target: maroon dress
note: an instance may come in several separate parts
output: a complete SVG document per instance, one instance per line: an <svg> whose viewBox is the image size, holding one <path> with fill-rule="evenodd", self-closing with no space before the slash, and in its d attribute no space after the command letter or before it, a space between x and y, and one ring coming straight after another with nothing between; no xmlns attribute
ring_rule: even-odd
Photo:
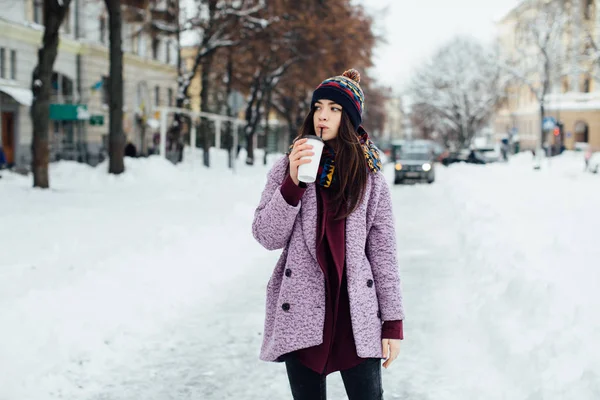
<svg viewBox="0 0 600 400"><path fill-rule="evenodd" d="M318 219L317 230L317 259L325 277L326 299L325 321L323 336L323 342L319 345L299 350L293 353L302 364L314 371L324 375L351 368L365 360L357 355L352 328L346 277L345 250L345 219L335 220L336 213L329 201L330 197L328 190L317 185ZM296 185L288 175L281 188L282 197L292 206L296 206L299 202L306 189ZM382 329L382 338L393 339L403 339L403 322L399 321L384 321Z"/></svg>

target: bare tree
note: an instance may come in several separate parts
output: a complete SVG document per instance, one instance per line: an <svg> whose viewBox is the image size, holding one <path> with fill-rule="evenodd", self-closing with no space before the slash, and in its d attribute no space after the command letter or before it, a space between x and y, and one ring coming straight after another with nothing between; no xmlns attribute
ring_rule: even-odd
<svg viewBox="0 0 600 400"><path fill-rule="evenodd" d="M122 38L121 34L122 30L121 5L121 0L105 0L109 16L110 65L109 80L109 91L110 95L109 102L109 173L116 174L120 174L124 172L124 159L125 137L123 131L123 65Z"/></svg>
<svg viewBox="0 0 600 400"><path fill-rule="evenodd" d="M287 120L290 134L294 134L310 106L310 95L321 78L340 74L351 66L360 70L371 65L371 52L375 42L371 20L362 7L354 4L347 0L331 0L324 4L321 0L298 2L280 1L269 1L269 7L258 14L271 22L268 28L256 35L245 48L252 49L246 54L240 56L241 80L246 88L250 87L247 104L245 133L248 155L246 160L247 164L253 164L253 139L259 125L269 109L276 110ZM375 89L371 89L368 79L364 79L361 83L365 92L371 91L375 100ZM377 119L374 114L372 120Z"/></svg>
<svg viewBox="0 0 600 400"><path fill-rule="evenodd" d="M196 10L195 15L184 23L184 31L197 35L198 48L191 68L185 72L180 70L179 87L177 99L177 107L183 107L187 105L189 87L192 79L200 69L201 76L201 90L200 94L201 111L210 112L210 101L211 77L216 50L235 46L247 39L253 31L265 29L269 25L269 21L257 17L258 13L266 7L266 0L229 0L225 1L211 0L194 0L193 4ZM207 124L203 124L200 129L204 151L204 165L209 166L209 151L210 144Z"/></svg>
<svg viewBox="0 0 600 400"><path fill-rule="evenodd" d="M195 14L183 23L182 33L193 36L198 46L192 67L186 71L180 71L179 88L177 99L177 107L187 106L188 92L192 79L200 69L203 74L202 81L208 85L208 72L204 73L203 64L207 58L211 58L218 49L233 47L239 44L248 31L254 29L263 29L268 26L269 21L257 18L257 14L266 7L265 0L220 1L214 0L193 0L193 8L195 8Z"/></svg>
<svg viewBox="0 0 600 400"><path fill-rule="evenodd" d="M446 44L424 65L414 74L409 90L410 95L414 102L425 115L435 116L436 127L427 125L426 129L446 134L445 142L449 142L451 138L454 144L460 148L470 145L477 132L488 124L497 103L503 93L500 70L494 52L488 51L476 40L468 37L456 37Z"/></svg>
<svg viewBox="0 0 600 400"><path fill-rule="evenodd" d="M33 101L30 111L33 126L32 155L33 187L49 188L48 164L49 160L49 142L48 138L51 83L53 68L58 53L59 35L59 29L68 11L71 0L45 0L43 3L45 28L41 47L38 51L38 63L32 72L32 83Z"/></svg>
<svg viewBox="0 0 600 400"><path fill-rule="evenodd" d="M251 92L247 103L246 112L246 125L244 129L244 133L247 140L247 149L248 153L246 161L247 165L253 165L254 161L254 149L252 139L263 117L268 118L268 110L273 106L272 101L272 92L288 69L297 61L296 57L290 58L274 68L269 66L275 64L274 58L267 56L256 68L251 87Z"/></svg>
<svg viewBox="0 0 600 400"><path fill-rule="evenodd" d="M413 137L422 139L435 140L439 140L447 147L452 147L456 143L456 138L452 136L452 131L446 126L444 126L436 109L430 105L425 103L412 104L409 116L410 124L412 127Z"/></svg>
<svg viewBox="0 0 600 400"><path fill-rule="evenodd" d="M376 140L380 139L386 126L387 116L385 105L387 100L386 98L391 89L376 84L366 73L360 83L365 95L368 100L363 111L363 121L362 123L368 130L371 137Z"/></svg>
<svg viewBox="0 0 600 400"><path fill-rule="evenodd" d="M542 0L530 0L517 18L514 33L514 45L503 56L502 66L511 78L519 84L526 85L539 103L540 129L536 153L539 154L544 138L544 130L542 123L546 113L545 103L553 85L565 74L565 68L569 65L568 60L569 50L565 45L564 38L568 28L568 18L563 6L563 2L559 0L546 1Z"/></svg>
<svg viewBox="0 0 600 400"><path fill-rule="evenodd" d="M581 34L583 43L580 56L581 61L580 65L583 66L583 72L587 74L597 81L600 81L600 29L596 29L598 24L593 23L591 24L582 24ZM594 5L589 3L588 7L583 8L585 19L591 19L594 14Z"/></svg>

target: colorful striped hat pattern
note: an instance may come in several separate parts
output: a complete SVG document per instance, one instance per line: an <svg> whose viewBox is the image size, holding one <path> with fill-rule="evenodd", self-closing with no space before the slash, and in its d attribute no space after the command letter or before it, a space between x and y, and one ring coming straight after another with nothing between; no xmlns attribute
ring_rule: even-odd
<svg viewBox="0 0 600 400"><path fill-rule="evenodd" d="M323 81L315 90L312 97L312 106L320 99L325 99L333 101L340 105L348 115L356 130L362 124L362 113L364 105L364 94L360 86L360 73L354 69L349 69L340 76L331 77Z"/></svg>

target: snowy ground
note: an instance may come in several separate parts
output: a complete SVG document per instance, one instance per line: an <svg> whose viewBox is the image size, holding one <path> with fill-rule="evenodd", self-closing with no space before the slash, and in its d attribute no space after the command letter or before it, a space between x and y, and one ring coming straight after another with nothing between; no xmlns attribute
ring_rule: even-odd
<svg viewBox="0 0 600 400"><path fill-rule="evenodd" d="M239 166L235 176L225 169L221 154L210 171L195 163L175 167L158 159L128 161L125 177L108 177L104 171L66 162L51 166L51 191L30 190L30 179L4 173L0 183L0 304L0 400L290 399L283 365L259 362L265 286L279 253L263 250L251 237L250 224L268 168ZM456 399L569 399L600 399L600 291L600 175L584 174L582 154L569 154L553 160L540 171L532 171L530 157L524 154L508 163L488 166L458 165L438 169L434 185L393 186L407 320L401 356L384 375L385 399L451 400ZM330 399L346 399L339 374L328 377Z"/></svg>

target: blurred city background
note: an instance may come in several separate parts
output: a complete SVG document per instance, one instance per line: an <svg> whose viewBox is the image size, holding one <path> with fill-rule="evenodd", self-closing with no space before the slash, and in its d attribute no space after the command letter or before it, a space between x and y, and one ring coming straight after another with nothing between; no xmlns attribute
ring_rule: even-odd
<svg viewBox="0 0 600 400"><path fill-rule="evenodd" d="M259 361L266 285L279 254L266 251L254 241L249 227L270 167L287 149L309 109L312 91L324 79L352 68L359 70L366 99L363 125L382 152L385 174L392 189L400 266L406 306L405 337L399 359L383 375L386 399L450 400L455 399L600 399L600 294L600 209L600 2L594 0L454 1L317 0L0 0L0 400L59 399L291 399L283 366ZM330 399L346 399L339 373L328 378Z"/></svg>

